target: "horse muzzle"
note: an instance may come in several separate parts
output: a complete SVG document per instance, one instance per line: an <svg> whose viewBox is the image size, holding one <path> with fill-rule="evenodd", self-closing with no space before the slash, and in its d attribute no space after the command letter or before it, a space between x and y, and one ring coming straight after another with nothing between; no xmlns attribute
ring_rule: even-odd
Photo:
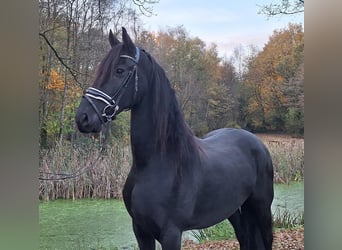
<svg viewBox="0 0 342 250"><path fill-rule="evenodd" d="M88 109L83 109L81 104L79 108L77 111L75 119L78 130L83 133L97 133L101 131L102 127L102 123L99 119L97 114L92 110Z"/></svg>

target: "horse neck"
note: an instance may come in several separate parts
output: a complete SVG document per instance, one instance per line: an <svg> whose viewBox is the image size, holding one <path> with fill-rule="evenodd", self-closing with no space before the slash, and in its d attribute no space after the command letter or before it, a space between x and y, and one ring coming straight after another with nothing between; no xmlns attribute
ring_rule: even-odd
<svg viewBox="0 0 342 250"><path fill-rule="evenodd" d="M147 101L142 101L142 103L131 110L131 144L133 157L133 161L135 165L143 166L147 164L148 160L153 156L154 152L153 142L155 141L153 130L152 114L149 107L149 100L145 100Z"/></svg>
<svg viewBox="0 0 342 250"><path fill-rule="evenodd" d="M158 157L171 159L177 167L177 172L180 166L184 166L197 159L198 153L198 146L191 131L184 121L183 117L176 101L175 100L174 92L170 91L172 96L168 98L169 102L164 106L173 107L163 113L166 117L167 128L165 128L166 134L164 137L160 137L160 132L157 125L153 122L157 119L153 116L156 115L153 109L156 104L152 102L153 98L147 97L138 105L132 109L131 116L131 142L134 166L146 166L151 158L158 159Z"/></svg>

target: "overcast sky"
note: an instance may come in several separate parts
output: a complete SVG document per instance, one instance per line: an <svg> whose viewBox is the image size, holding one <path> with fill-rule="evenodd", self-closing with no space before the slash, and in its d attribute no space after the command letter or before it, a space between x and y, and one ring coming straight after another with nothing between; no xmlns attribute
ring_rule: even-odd
<svg viewBox="0 0 342 250"><path fill-rule="evenodd" d="M158 4L154 4L154 10L155 16L142 18L144 24L146 29L152 31L166 30L169 27L175 27L182 24L188 32L190 36L199 38L208 44L213 43L217 44L219 55L230 57L234 49L240 45L246 46L252 44L258 46L261 50L275 29L285 28L289 22L296 23L302 23L304 27L304 13L294 15L269 18L261 14L257 14L260 9L258 6L271 1L269 0L249 0L245 1L237 0L207 0L203 1L197 0L160 0Z"/></svg>

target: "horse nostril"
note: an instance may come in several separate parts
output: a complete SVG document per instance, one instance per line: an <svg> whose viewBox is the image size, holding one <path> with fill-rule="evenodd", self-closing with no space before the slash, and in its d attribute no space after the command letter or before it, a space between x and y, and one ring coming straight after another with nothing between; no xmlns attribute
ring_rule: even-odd
<svg viewBox="0 0 342 250"><path fill-rule="evenodd" d="M76 122L79 128L82 127L83 127L87 126L89 122L88 115L85 113L78 113L76 116Z"/></svg>
<svg viewBox="0 0 342 250"><path fill-rule="evenodd" d="M80 118L80 120L81 124L86 125L88 124L88 115L85 113L83 113Z"/></svg>
<svg viewBox="0 0 342 250"><path fill-rule="evenodd" d="M87 122L88 121L88 117L86 113L83 113L80 119L81 119L81 122Z"/></svg>

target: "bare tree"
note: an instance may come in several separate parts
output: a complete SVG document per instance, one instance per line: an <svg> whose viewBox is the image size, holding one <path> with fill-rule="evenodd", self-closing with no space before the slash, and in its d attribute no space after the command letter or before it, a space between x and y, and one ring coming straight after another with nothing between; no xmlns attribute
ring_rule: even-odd
<svg viewBox="0 0 342 250"><path fill-rule="evenodd" d="M40 95L39 123L41 131L41 145L47 145L47 138L52 142L57 141L61 142L66 134L69 138L72 132L73 120L71 116L74 108L76 108L77 96L82 94L82 90L89 86L97 66L108 49L107 32L111 29L117 34L123 25L138 37L141 27L139 17L142 11L152 13L152 4L159 2L155 0L100 0L96 1L88 0L39 0L39 26L40 48L40 71L41 75L39 88ZM58 78L60 86L53 86L53 81ZM50 77L53 73L56 79Z"/></svg>
<svg viewBox="0 0 342 250"><path fill-rule="evenodd" d="M263 14L269 17L277 16L282 15L291 15L300 13L304 12L304 0L275 0L270 3L265 5L258 6L260 7L260 12L259 10L258 14Z"/></svg>
<svg viewBox="0 0 342 250"><path fill-rule="evenodd" d="M132 0L135 5L138 6L139 9L142 14L146 16L152 16L153 14L153 4L155 4L159 2L159 0Z"/></svg>

